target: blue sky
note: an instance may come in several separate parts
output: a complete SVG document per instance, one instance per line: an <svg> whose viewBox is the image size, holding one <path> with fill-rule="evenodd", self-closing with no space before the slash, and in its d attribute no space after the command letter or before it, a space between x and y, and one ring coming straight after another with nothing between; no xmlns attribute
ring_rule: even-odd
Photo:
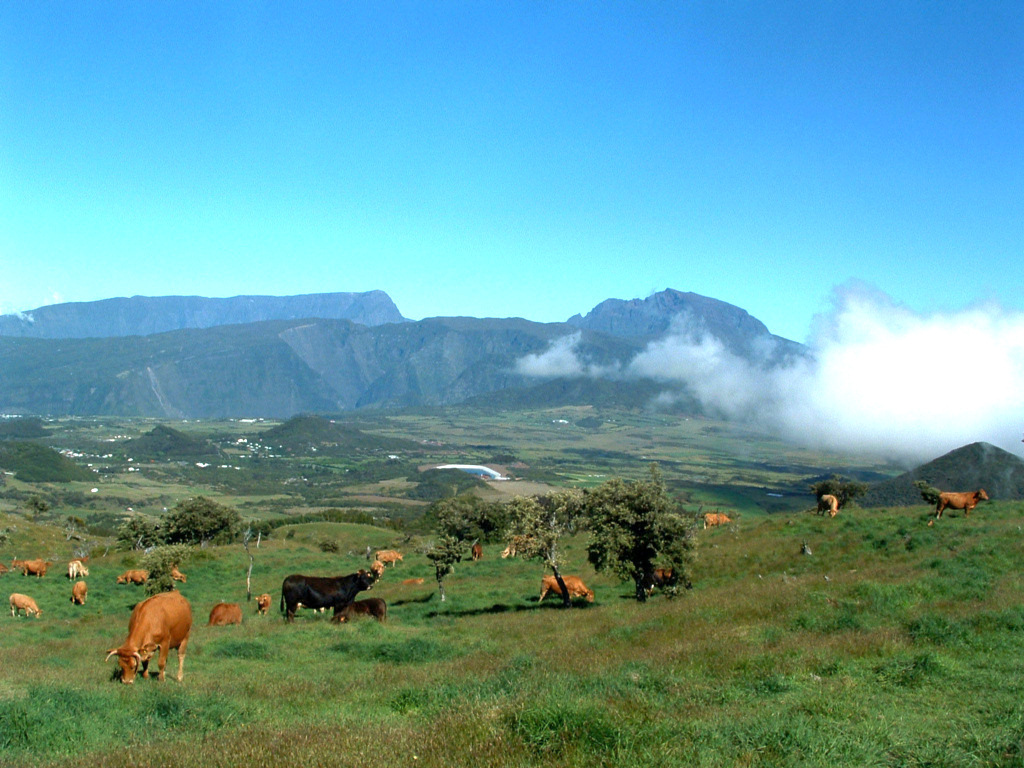
<svg viewBox="0 0 1024 768"><path fill-rule="evenodd" d="M984 301L1013 313L1024 310L1024 2L830 2L45 2L0 2L0 312L135 294L220 296L384 289L408 318L459 314L561 321L608 298L636 298L671 286L740 305L781 335L803 342L839 286L865 282L917 313L958 312Z"/></svg>

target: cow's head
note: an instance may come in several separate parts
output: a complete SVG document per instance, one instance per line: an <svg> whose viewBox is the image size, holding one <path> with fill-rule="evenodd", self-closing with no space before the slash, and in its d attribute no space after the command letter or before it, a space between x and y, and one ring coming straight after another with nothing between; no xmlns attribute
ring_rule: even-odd
<svg viewBox="0 0 1024 768"><path fill-rule="evenodd" d="M987 493L984 489L980 489L976 495L979 500L989 500L989 497Z"/></svg>
<svg viewBox="0 0 1024 768"><path fill-rule="evenodd" d="M374 574L361 569L357 574L357 578L356 582L360 590L371 590L376 580Z"/></svg>
<svg viewBox="0 0 1024 768"><path fill-rule="evenodd" d="M122 648L109 650L106 660L109 660L111 656L117 655L121 673L120 679L123 684L130 684L134 683L135 676L142 664L143 658L141 654L137 651L132 651Z"/></svg>

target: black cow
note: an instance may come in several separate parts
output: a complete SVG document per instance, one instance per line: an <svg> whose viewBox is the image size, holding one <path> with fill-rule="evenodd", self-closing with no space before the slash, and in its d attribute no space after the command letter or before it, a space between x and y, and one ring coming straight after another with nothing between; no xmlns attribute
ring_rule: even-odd
<svg viewBox="0 0 1024 768"><path fill-rule="evenodd" d="M281 609L286 615L286 621L292 622L299 602L311 609L330 607L334 608L334 617L338 616L342 609L352 602L358 592L370 589L374 582L373 574L360 569L357 573L339 577L321 577L297 575L291 575L285 578L282 585Z"/></svg>

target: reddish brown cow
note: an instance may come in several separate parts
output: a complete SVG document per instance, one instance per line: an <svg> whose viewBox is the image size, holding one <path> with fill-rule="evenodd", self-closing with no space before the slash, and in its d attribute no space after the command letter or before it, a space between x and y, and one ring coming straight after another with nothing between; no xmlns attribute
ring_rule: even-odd
<svg viewBox="0 0 1024 768"><path fill-rule="evenodd" d="M705 513L703 516L703 526L705 529L725 524L731 522L731 518L722 513Z"/></svg>
<svg viewBox="0 0 1024 768"><path fill-rule="evenodd" d="M941 492L935 515L937 519L942 516L942 512L945 508L958 509L963 509L966 517L975 508L979 501L990 499L984 488L974 492Z"/></svg>
<svg viewBox="0 0 1024 768"><path fill-rule="evenodd" d="M242 612L239 603L226 603L222 602L215 605L211 610L208 623L209 626L221 626L242 623Z"/></svg>
<svg viewBox="0 0 1024 768"><path fill-rule="evenodd" d="M593 590L587 588L580 578L575 576L564 576L563 580L571 598L576 597L583 597L589 602L593 602L594 598L594 594ZM542 576L542 590L539 598L538 603L542 601L549 592L560 596L563 595L556 579L553 575Z"/></svg>
<svg viewBox="0 0 1024 768"><path fill-rule="evenodd" d="M147 570L129 570L117 577L117 584L131 584L140 585L144 583L148 580L149 574Z"/></svg>
<svg viewBox="0 0 1024 768"><path fill-rule="evenodd" d="M339 613L334 616L331 620L338 623L347 622L361 616L371 617L382 623L386 622L387 614L387 606L384 600L379 598L369 598L358 600L345 606Z"/></svg>
<svg viewBox="0 0 1024 768"><path fill-rule="evenodd" d="M257 614L266 615L271 604L271 597L269 593L264 593L256 597L257 609Z"/></svg>
<svg viewBox="0 0 1024 768"><path fill-rule="evenodd" d="M177 680L182 682L184 658L192 624L192 612L190 604L177 590L157 594L137 604L133 610L129 621L128 636L121 646L108 652L107 659L116 654L121 670L121 682L128 684L133 683L137 672L141 669L142 677L148 677L148 665L154 653L159 649L158 666L158 681L165 680L165 666L171 649L177 649L179 666Z"/></svg>
<svg viewBox="0 0 1024 768"><path fill-rule="evenodd" d="M403 555L397 551L391 550L383 550L375 552L375 560L387 564L396 565L398 560L399 561L403 560Z"/></svg>
<svg viewBox="0 0 1024 768"><path fill-rule="evenodd" d="M53 563L50 561L45 561L41 559L33 559L35 560L22 561L22 574L28 576L33 575L42 578L46 573L48 569Z"/></svg>
<svg viewBox="0 0 1024 768"><path fill-rule="evenodd" d="M472 546L471 551L471 556L473 561L479 561L482 557L483 552L482 547L479 542L475 542Z"/></svg>
<svg viewBox="0 0 1024 768"><path fill-rule="evenodd" d="M187 579L186 575L180 572L177 565L173 565L171 569L170 576L173 581L179 581L183 583L187 583Z"/></svg>
<svg viewBox="0 0 1024 768"><path fill-rule="evenodd" d="M87 585L85 581L77 581L73 586L72 590L71 603L78 605L85 605L87 594Z"/></svg>
<svg viewBox="0 0 1024 768"><path fill-rule="evenodd" d="M37 619L41 615L41 611L38 607L36 603L32 598L20 593L12 593L9 598L12 617L17 615L18 610L24 611L26 618L34 613Z"/></svg>

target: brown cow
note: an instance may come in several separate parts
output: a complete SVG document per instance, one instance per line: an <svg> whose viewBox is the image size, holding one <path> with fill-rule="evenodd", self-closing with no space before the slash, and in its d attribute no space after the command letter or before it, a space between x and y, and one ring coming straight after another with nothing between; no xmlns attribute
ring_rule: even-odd
<svg viewBox="0 0 1024 768"><path fill-rule="evenodd" d="M482 557L483 551L482 547L478 542L474 542L471 549L471 556L473 561L479 561Z"/></svg>
<svg viewBox="0 0 1024 768"><path fill-rule="evenodd" d="M0 576L1 576L5 574L9 571L8 567L1 563L0 564Z"/></svg>
<svg viewBox="0 0 1024 768"><path fill-rule="evenodd" d="M257 609L257 614L266 615L271 604L271 597L269 593L264 593L256 597Z"/></svg>
<svg viewBox="0 0 1024 768"><path fill-rule="evenodd" d="M386 567L384 563L376 559L372 564L370 569L372 573L374 580L379 580L382 575L385 568Z"/></svg>
<svg viewBox="0 0 1024 768"><path fill-rule="evenodd" d="M17 616L18 610L24 610L26 618L34 613L37 619L41 615L41 611L38 607L36 603L32 598L20 593L12 593L9 598L12 617Z"/></svg>
<svg viewBox="0 0 1024 768"><path fill-rule="evenodd" d="M673 568L664 568L660 567L653 570L650 583L647 589L648 597L652 594L655 588L663 589L675 587L678 582L678 577Z"/></svg>
<svg viewBox="0 0 1024 768"><path fill-rule="evenodd" d="M594 598L594 594L593 590L587 588L579 577L573 576L564 576L563 580L571 598L576 597L583 597L589 602L593 602ZM556 579L553 575L542 576L542 590L539 598L538 603L542 601L549 592L560 596L563 595Z"/></svg>
<svg viewBox="0 0 1024 768"><path fill-rule="evenodd" d="M181 582L186 584L187 580L186 575L180 572L177 565L173 565L171 569L170 575L172 580Z"/></svg>
<svg viewBox="0 0 1024 768"><path fill-rule="evenodd" d="M129 570L117 577L117 584L131 584L140 585L144 583L148 580L149 574L147 570Z"/></svg>
<svg viewBox="0 0 1024 768"><path fill-rule="evenodd" d="M817 514L822 514L828 511L829 517L835 517L839 510L839 502L837 497L832 494L824 494L819 497L817 505Z"/></svg>
<svg viewBox="0 0 1024 768"><path fill-rule="evenodd" d="M76 559L70 561L68 565L68 579L71 580L84 576L88 576L89 572L81 560Z"/></svg>
<svg viewBox="0 0 1024 768"><path fill-rule="evenodd" d="M339 613L332 617L331 621L340 623L350 621L361 616L373 617L380 623L386 622L387 616L387 606L384 600L379 598L368 598L355 601L344 607Z"/></svg>
<svg viewBox="0 0 1024 768"><path fill-rule="evenodd" d="M391 550L383 550L375 552L375 560L384 563L385 565L389 564L396 565L398 560L399 561L403 560L403 555L397 551Z"/></svg>
<svg viewBox="0 0 1024 768"><path fill-rule="evenodd" d="M71 603L78 605L85 605L87 594L87 585L85 581L77 581L73 586L72 590Z"/></svg>
<svg viewBox="0 0 1024 768"><path fill-rule="evenodd" d="M155 651L159 648L158 669L158 681L165 680L165 668L170 649L177 649L179 667L177 677L179 683L183 678L183 664L192 624L192 612L190 604L177 590L159 593L137 604L133 610L129 622L128 636L121 646L108 652L107 659L116 654L121 670L121 682L128 684L133 683L137 672L141 668L143 677L148 677L148 665Z"/></svg>
<svg viewBox="0 0 1024 768"><path fill-rule="evenodd" d="M940 518L945 508L958 509L963 509L965 512L965 516L969 515L970 511L975 508L979 501L984 500L990 500L984 488L977 491L973 492L941 492L939 496L939 501L935 512L936 519Z"/></svg>
<svg viewBox="0 0 1024 768"><path fill-rule="evenodd" d="M209 617L208 626L221 626L242 623L242 612L239 603L227 603L221 602L212 607Z"/></svg>
<svg viewBox="0 0 1024 768"><path fill-rule="evenodd" d="M703 525L704 529L721 525L732 522L728 516L722 513L705 513L703 516Z"/></svg>
<svg viewBox="0 0 1024 768"><path fill-rule="evenodd" d="M42 578L46 573L48 569L53 563L50 561L45 561L41 559L22 561L22 573L26 576L33 575Z"/></svg>
<svg viewBox="0 0 1024 768"><path fill-rule="evenodd" d="M402 585L419 585L424 583L424 578L420 577L418 578L414 578L406 579L401 582Z"/></svg>

